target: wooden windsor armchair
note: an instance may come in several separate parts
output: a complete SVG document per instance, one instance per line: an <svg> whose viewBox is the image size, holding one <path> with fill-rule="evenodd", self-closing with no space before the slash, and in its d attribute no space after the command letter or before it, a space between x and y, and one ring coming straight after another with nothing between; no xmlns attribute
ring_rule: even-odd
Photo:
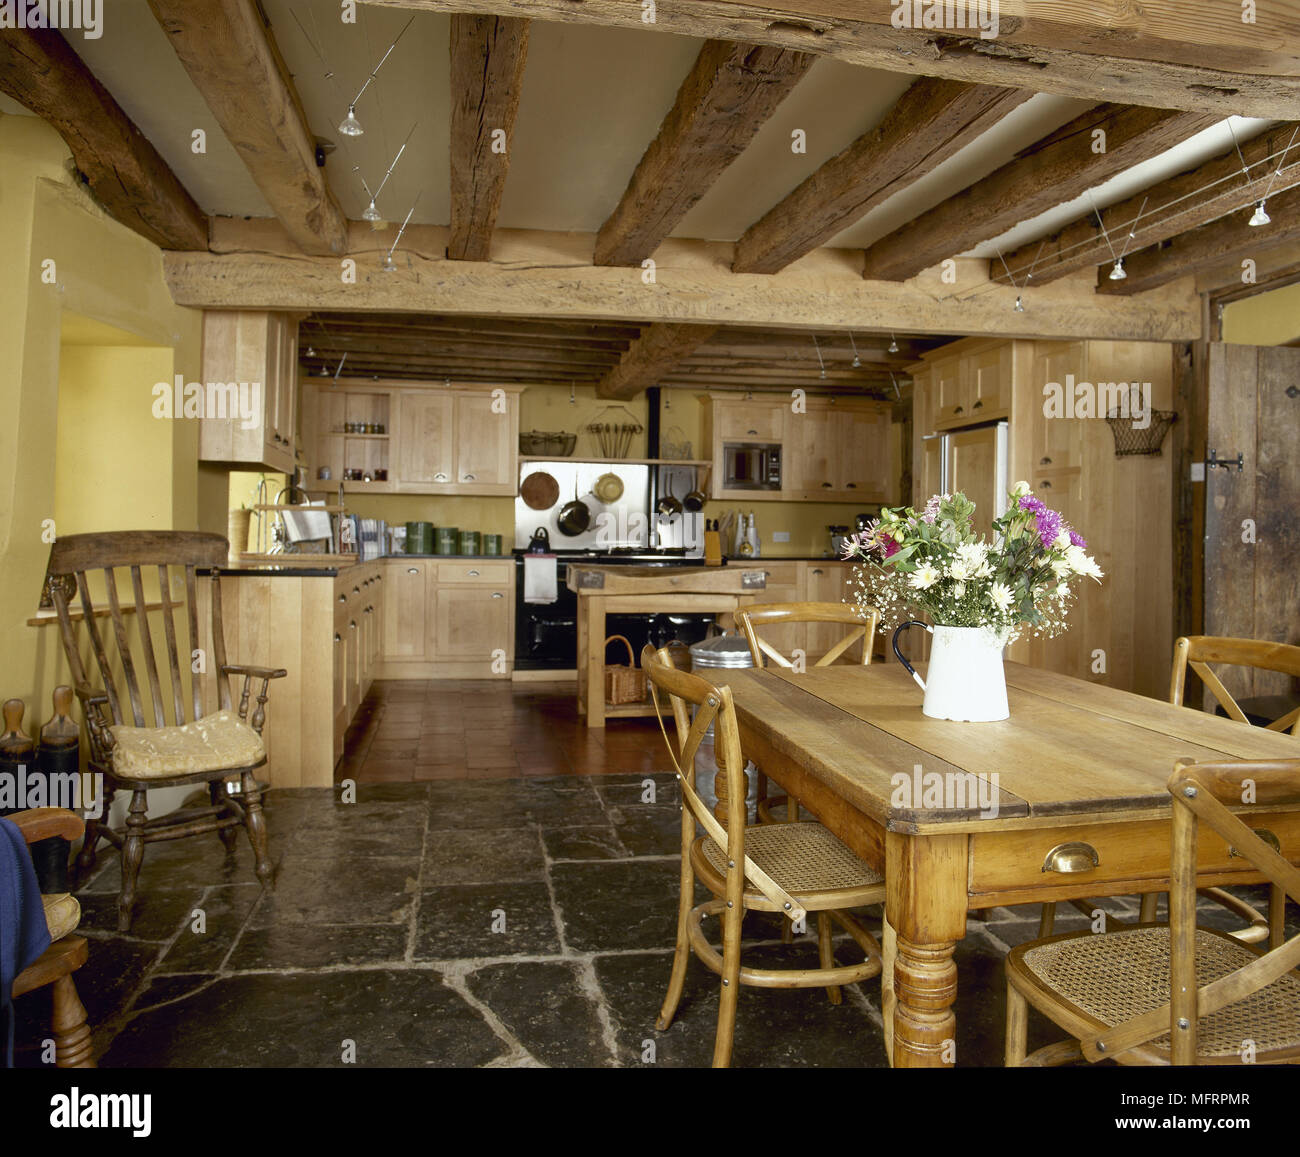
<svg viewBox="0 0 1300 1157"><path fill-rule="evenodd" d="M80 922L80 904L73 895L63 893L42 896L45 919L51 942L42 955L17 975L13 982L12 993L14 999L46 986L51 986L53 1039L55 1065L61 1068L93 1068L92 1035L87 1023L87 1011L79 998L72 974L88 960L88 946L85 937L73 935ZM71 840L83 834L83 819L67 809L45 807L16 812L6 817L18 827L29 846L43 840L55 837Z"/></svg>
<svg viewBox="0 0 1300 1157"><path fill-rule="evenodd" d="M885 903L885 881L818 822L749 826L742 782L744 764L731 690L672 667L666 650L644 648L641 667L647 672L653 702L682 791L681 860L678 922L670 985L655 1027L662 1032L670 1027L683 993L687 963L692 953L722 980L713 1067L727 1067L731 1061L739 987L825 987L833 1004L841 1001L840 987L881 974L883 965L881 949L874 937L844 909ZM742 921L746 910L777 912L794 922L813 912L817 915L819 969L764 969L744 967L741 962ZM696 754L711 725L718 762L730 781L727 822L725 829L696 792ZM836 965L832 941L832 921L848 932L866 956L860 965ZM721 917L723 949L719 954L703 933L703 919ZM669 698L677 746L665 726L662 696ZM715 898L695 905L695 881L698 877ZM696 837L697 821L706 833Z"/></svg>
<svg viewBox="0 0 1300 1157"><path fill-rule="evenodd" d="M1209 664L1214 663L1245 669L1232 680L1253 691L1257 671L1300 679L1300 647L1279 643L1227 637L1193 636L1176 640L1171 674L1170 703L1183 707L1188 667L1198 676L1230 719L1279 731L1289 730L1292 735L1300 735L1300 707L1293 707L1289 696L1270 694L1237 700ZM1285 893L1276 885L1270 887L1267 917L1246 901L1220 887L1201 888L1200 895L1241 918L1246 924L1230 934L1245 943L1257 943L1267 939L1274 948L1281 943L1285 913ZM1139 922L1155 921L1161 892L1144 893L1139 908ZM1043 906L1039 935L1046 936L1053 930L1056 907L1053 902ZM1074 900L1070 904L1090 916L1097 907L1094 900ZM1124 924L1111 917L1107 923Z"/></svg>
<svg viewBox="0 0 1300 1157"><path fill-rule="evenodd" d="M1196 927L1198 846L1212 854L1241 856L1293 899L1300 902L1300 847L1278 849L1231 809L1249 797L1256 805L1277 806L1300 802L1300 759L1270 762L1176 763L1167 787L1172 796L1170 924L1139 924L1101 933L1075 932L1030 942L1013 949L1005 962L1008 988L1006 1064L1035 1066L1112 1059L1123 1065L1297 1063L1300 1053L1300 933L1262 953L1221 931ZM1031 1004L1074 1038L1026 1055L1027 1009Z"/></svg>
<svg viewBox="0 0 1300 1157"><path fill-rule="evenodd" d="M256 875L265 888L274 886L261 798L265 787L253 774L268 761L262 733L270 680L286 676L286 670L227 663L218 567L225 565L229 543L220 535L190 532L129 531L65 536L52 545L48 570L64 648L89 735L89 769L104 776L105 790L102 816L89 818L75 869L82 880L93 867L100 837L121 849L122 872L117 929L129 931L145 845L215 831L229 852L235 848L237 827L245 828L253 851ZM207 783L210 803L151 818L147 814L149 789ZM116 790L133 793L123 830L109 827L109 808ZM83 659L74 616L84 624L96 685ZM204 713L204 675L215 684L217 711ZM181 647L174 611L184 611L189 646ZM244 676L237 710L232 708L230 675ZM71 578L81 605L75 611L63 586ZM129 571L129 600L124 603L118 571ZM163 638L157 647L150 614L161 617ZM173 578L184 592L173 597ZM151 601L146 586L157 586ZM98 625L106 617L112 631ZM103 605L94 601L102 588Z"/></svg>
<svg viewBox="0 0 1300 1157"><path fill-rule="evenodd" d="M833 636L837 627L847 628L840 638L830 643L811 666L817 667L828 666L848 656L855 643L861 642L859 663L865 667L872 662L874 637L879 624L879 612L873 607L862 613L856 606L840 602L801 602L796 603L749 606L737 610L735 617L749 644L754 665L761 668L771 663L787 669L797 669L795 660L786 656L761 634L764 629L792 624L827 627L827 631L817 636L818 643ZM787 820L798 820L799 802L788 796L768 797L767 779L760 767L757 771L757 813L759 821L765 823L777 822L773 809L785 804Z"/></svg>

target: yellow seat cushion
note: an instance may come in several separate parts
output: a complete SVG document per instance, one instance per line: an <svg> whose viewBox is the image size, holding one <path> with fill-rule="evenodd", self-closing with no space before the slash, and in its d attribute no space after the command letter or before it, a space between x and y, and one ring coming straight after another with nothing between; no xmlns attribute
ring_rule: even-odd
<svg viewBox="0 0 1300 1157"><path fill-rule="evenodd" d="M131 779L160 778L257 765L265 758L266 752L261 737L241 720L233 709L225 709L187 724L157 728L140 728L124 725L113 726L110 730L114 737L113 770L117 775Z"/></svg>
<svg viewBox="0 0 1300 1157"><path fill-rule="evenodd" d="M70 894L42 895L45 918L52 942L57 941L77 928L79 923L81 911L78 900Z"/></svg>

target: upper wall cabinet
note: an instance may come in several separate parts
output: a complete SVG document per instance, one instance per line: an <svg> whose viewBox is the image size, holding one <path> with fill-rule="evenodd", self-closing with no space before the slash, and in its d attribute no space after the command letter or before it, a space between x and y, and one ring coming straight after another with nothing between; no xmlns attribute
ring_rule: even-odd
<svg viewBox="0 0 1300 1157"><path fill-rule="evenodd" d="M892 406L886 402L838 396L806 398L804 409L794 412L789 394L758 396L743 401L730 394L704 396L704 442L714 462L711 496L716 499L751 499L763 497L793 501L886 503L897 499L897 473L892 434ZM728 488L726 445L746 443L781 446L781 489Z"/></svg>
<svg viewBox="0 0 1300 1157"><path fill-rule="evenodd" d="M297 337L298 315L255 311L220 311L205 311L203 325L203 380L207 404L200 422L200 459L244 465L259 465L290 474L294 469L297 378ZM237 393L228 388L234 383Z"/></svg>
<svg viewBox="0 0 1300 1157"><path fill-rule="evenodd" d="M337 384L304 382L304 428L314 477L319 480L321 467L329 467L332 483L343 482L344 491L513 496L517 487L519 386L463 387L385 382L341 381Z"/></svg>

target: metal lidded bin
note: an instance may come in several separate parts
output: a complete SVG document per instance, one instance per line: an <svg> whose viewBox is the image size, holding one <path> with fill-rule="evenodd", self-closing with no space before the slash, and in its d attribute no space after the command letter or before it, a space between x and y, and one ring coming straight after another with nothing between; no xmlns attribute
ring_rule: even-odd
<svg viewBox="0 0 1300 1157"><path fill-rule="evenodd" d="M720 635L692 645L689 649L693 671L701 673L704 678L714 681L711 671L718 670L752 668L754 664L748 642L743 635ZM706 735L711 737L714 731L711 725Z"/></svg>

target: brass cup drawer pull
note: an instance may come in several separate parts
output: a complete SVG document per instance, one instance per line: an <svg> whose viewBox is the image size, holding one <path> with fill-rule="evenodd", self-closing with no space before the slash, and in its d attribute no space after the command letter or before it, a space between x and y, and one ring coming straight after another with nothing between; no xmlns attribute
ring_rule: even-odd
<svg viewBox="0 0 1300 1157"><path fill-rule="evenodd" d="M1281 855L1281 845L1277 836L1271 831L1267 829L1252 829L1255 835ZM1234 846L1229 846L1228 854L1230 858L1238 858L1243 856Z"/></svg>
<svg viewBox="0 0 1300 1157"><path fill-rule="evenodd" d="M1063 874L1073 874L1091 871L1100 866L1099 854L1091 845L1081 842L1066 842L1053 847L1047 854L1041 870L1045 873L1052 872Z"/></svg>

